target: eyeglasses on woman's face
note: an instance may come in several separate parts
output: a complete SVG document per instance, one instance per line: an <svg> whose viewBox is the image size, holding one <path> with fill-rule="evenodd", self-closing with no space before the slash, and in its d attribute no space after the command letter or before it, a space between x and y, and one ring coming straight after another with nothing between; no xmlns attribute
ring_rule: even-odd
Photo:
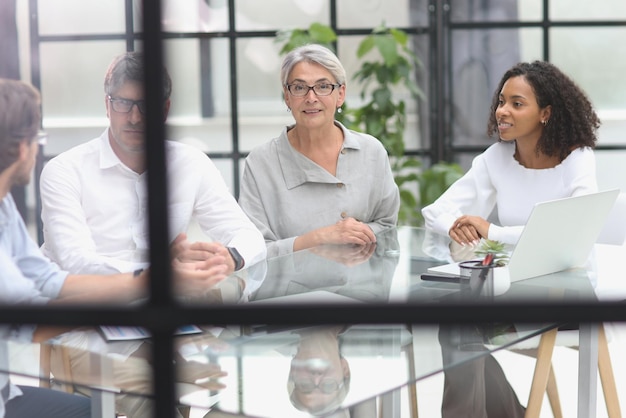
<svg viewBox="0 0 626 418"><path fill-rule="evenodd" d="M327 96L331 94L335 89L341 86L340 84L324 83L317 83L313 86L309 86L303 83L294 83L288 84L286 86L290 94L295 97L303 97L307 95L311 89L318 96Z"/></svg>

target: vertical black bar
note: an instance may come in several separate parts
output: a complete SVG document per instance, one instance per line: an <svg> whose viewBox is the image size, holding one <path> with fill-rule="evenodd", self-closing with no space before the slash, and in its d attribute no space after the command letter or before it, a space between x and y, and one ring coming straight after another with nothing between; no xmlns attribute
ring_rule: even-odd
<svg viewBox="0 0 626 418"><path fill-rule="evenodd" d="M549 33L551 25L550 26L549 5L549 0L543 0L543 12L542 27L543 31L542 35L543 47L543 58L546 62L550 60L550 45L549 40L550 38Z"/></svg>
<svg viewBox="0 0 626 418"><path fill-rule="evenodd" d="M150 304L164 309L173 305L170 267L167 206L167 181L165 151L165 130L163 114L163 56L161 32L161 6L160 1L143 0L143 24L145 69L150 71L145 71L146 127L146 143L149 217L148 215L151 271L150 292ZM170 418L175 415L175 377L173 361L173 350L171 342L171 332L160 330L153 333L153 348L155 411L157 417Z"/></svg>
<svg viewBox="0 0 626 418"><path fill-rule="evenodd" d="M172 304L170 274L167 199L167 183L165 151L165 128L163 114L163 57L160 27L161 15L160 2L144 1L144 63L146 71L144 75L145 79L146 117L146 143L149 217L151 274L153 278L150 283L151 293L151 301L158 305L167 305Z"/></svg>
<svg viewBox="0 0 626 418"><path fill-rule="evenodd" d="M444 0L442 5L441 32L443 37L440 42L443 50L441 54L443 62L441 63L442 71L441 69L442 78L441 85L443 97L441 105L442 124L443 130L441 135L442 141L440 152L440 161L453 161L454 158L452 150L452 125L453 115L452 117L453 101L452 87L453 82L452 59L452 36L450 26L451 5L449 0Z"/></svg>
<svg viewBox="0 0 626 418"><path fill-rule="evenodd" d="M337 15L337 4L336 0L329 0L329 13L330 27L337 33L338 28ZM333 42L333 46L336 52L337 56L341 59L339 56L338 44L339 38Z"/></svg>
<svg viewBox="0 0 626 418"><path fill-rule="evenodd" d="M237 51L236 41L237 41L235 21L235 10L236 12L235 0L228 0L229 38L229 55L231 94L231 109L232 149L234 192L235 198L238 199L240 186L240 161L239 138L238 93L237 70L237 59L236 55Z"/></svg>
<svg viewBox="0 0 626 418"><path fill-rule="evenodd" d="M39 21L38 4L37 0L29 0L29 26L31 69L31 83L41 91L40 44L39 33ZM35 164L34 173L35 201L35 218L37 233L37 239L39 245L43 244L44 239L43 234L43 223L41 219L41 197L38 191L40 183L40 174L43 167L45 159L42 146L37 156Z"/></svg>
<svg viewBox="0 0 626 418"><path fill-rule="evenodd" d="M444 74L445 68L444 15L443 3L439 0L431 0L429 4L430 22L431 29L433 28L431 39L431 70L430 68L431 88L431 162L435 163L445 158L445 119L444 115L445 103L445 78Z"/></svg>
<svg viewBox="0 0 626 418"><path fill-rule="evenodd" d="M212 84L211 72L212 68L211 49L211 39L203 38L199 39L200 66L201 102L201 113L203 118L209 117L213 117L215 113Z"/></svg>
<svg viewBox="0 0 626 418"><path fill-rule="evenodd" d="M134 21L133 4L133 0L125 0L125 27L126 35L125 33L126 41L126 51L134 51L135 49L134 40L135 42L134 31Z"/></svg>

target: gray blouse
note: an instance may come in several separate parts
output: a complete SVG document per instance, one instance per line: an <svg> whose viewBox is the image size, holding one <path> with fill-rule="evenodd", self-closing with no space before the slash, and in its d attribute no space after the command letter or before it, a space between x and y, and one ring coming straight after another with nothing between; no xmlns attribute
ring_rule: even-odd
<svg viewBox="0 0 626 418"><path fill-rule="evenodd" d="M338 122L334 123L343 130L344 140L338 159L336 177L293 148L287 139L287 132L292 126L284 128L280 136L252 150L246 159L240 193L239 204L263 234L267 245L269 258L293 252L293 244L296 237L315 229L333 224L347 217L352 217L367 224L376 234L385 229L396 225L400 201L399 192L394 180L386 150L376 138L347 129Z"/></svg>

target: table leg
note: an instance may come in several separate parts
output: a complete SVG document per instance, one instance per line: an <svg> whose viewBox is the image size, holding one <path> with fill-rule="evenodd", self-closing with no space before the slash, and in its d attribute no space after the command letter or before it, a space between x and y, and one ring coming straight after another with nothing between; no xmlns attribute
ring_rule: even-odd
<svg viewBox="0 0 626 418"><path fill-rule="evenodd" d="M97 388L91 388L91 418L112 418L116 417L115 404L115 394L108 390L100 390ZM103 387L107 387L112 381L112 367L107 356L100 353L91 353L91 368L94 376L98 376L101 378L100 383Z"/></svg>
<svg viewBox="0 0 626 418"><path fill-rule="evenodd" d="M597 381L598 359L598 324L592 323L581 323L579 329L579 365L578 388L578 418L595 418L597 406Z"/></svg>

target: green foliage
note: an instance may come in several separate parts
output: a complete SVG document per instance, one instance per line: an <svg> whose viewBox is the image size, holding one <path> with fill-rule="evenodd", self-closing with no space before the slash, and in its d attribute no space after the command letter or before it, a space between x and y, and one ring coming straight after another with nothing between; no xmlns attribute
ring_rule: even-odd
<svg viewBox="0 0 626 418"><path fill-rule="evenodd" d="M495 240L483 239L480 245L475 252L475 255L483 259L487 254L493 254L493 264L498 267L504 266L508 263L509 257L509 253L506 249L505 244Z"/></svg>
<svg viewBox="0 0 626 418"><path fill-rule="evenodd" d="M402 225L419 225L423 224L420 208L434 201L455 180L463 173L457 164L440 163L428 169L422 170L422 162L415 157L405 155L404 133L406 125L406 103L394 95L394 90L408 91L413 98L418 99L423 97L423 93L413 79L415 71L421 67L421 62L408 46L409 36L401 30L387 27L383 24L375 29L361 41L356 52L357 58L362 62L354 77L361 86L360 98L365 102L361 107L349 107L345 102L342 108L343 112L337 115L337 119L349 129L367 133L379 139L388 152L395 181L399 188L401 201L398 223ZM338 38L332 28L318 23L313 23L307 30L297 29L279 32L276 41L283 44L280 54L285 54L294 48L309 43L315 43L323 45L334 51L332 43Z"/></svg>
<svg viewBox="0 0 626 418"><path fill-rule="evenodd" d="M427 169L421 170L418 175L419 195L419 199L420 207L424 207L432 203L457 180L464 174L462 167L455 163L440 162L432 165ZM417 224L423 224L423 218L420 211L417 215L418 219Z"/></svg>
<svg viewBox="0 0 626 418"><path fill-rule="evenodd" d="M333 43L338 38L333 29L325 25L318 23L312 23L309 28L305 30L303 29L283 30L277 32L276 42L284 44L279 53L283 55L300 46L312 43L319 44L328 48L333 51L335 51Z"/></svg>

